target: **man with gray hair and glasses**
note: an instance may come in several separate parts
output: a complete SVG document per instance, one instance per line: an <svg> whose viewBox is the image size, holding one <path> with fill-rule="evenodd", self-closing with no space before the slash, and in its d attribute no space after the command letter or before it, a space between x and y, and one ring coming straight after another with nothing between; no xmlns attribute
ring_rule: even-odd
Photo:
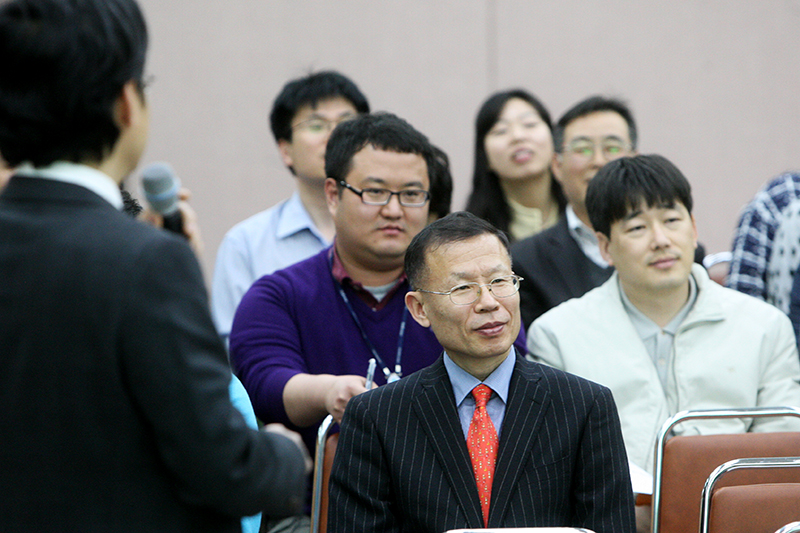
<svg viewBox="0 0 800 533"><path fill-rule="evenodd" d="M330 482L329 529L340 533L368 531L434 533L463 528L558 527L588 528L596 532L631 533L634 528L633 499L620 425L611 392L605 387L549 367L528 361L513 347L520 327L518 288L523 281L512 271L506 234L474 215L459 211L433 223L416 236L406 252L406 271L413 290L405 295L406 305L416 324L432 330L444 350L433 364L411 376L353 398L346 409Z"/></svg>

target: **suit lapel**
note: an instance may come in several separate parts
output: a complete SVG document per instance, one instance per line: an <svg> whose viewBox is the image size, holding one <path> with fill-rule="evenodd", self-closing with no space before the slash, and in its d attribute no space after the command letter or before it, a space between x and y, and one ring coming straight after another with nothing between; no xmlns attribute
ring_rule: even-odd
<svg viewBox="0 0 800 533"><path fill-rule="evenodd" d="M559 223L557 234L552 235L551 241L557 253L548 254L548 257L552 262L554 270L572 294L576 294L582 290L586 282L584 280L587 274L580 269L576 269L576 265L581 264L582 256L584 255L570 234L565 215ZM580 256L576 256L576 251L580 253Z"/></svg>
<svg viewBox="0 0 800 533"><path fill-rule="evenodd" d="M535 438L539 434L541 424L550 405L548 392L537 384L541 377L533 365L526 364L518 355L509 390L509 399L503 423L492 491L492 496L489 519L489 526L500 526L508 505L514 493L519 475L525 468L530 456L529 451Z"/></svg>
<svg viewBox="0 0 800 533"><path fill-rule="evenodd" d="M451 488L471 527L479 528L484 526L475 480L454 400L452 387L444 365L442 356L432 365L420 373L420 393L414 397L413 407L430 442L431 447L441 464Z"/></svg>

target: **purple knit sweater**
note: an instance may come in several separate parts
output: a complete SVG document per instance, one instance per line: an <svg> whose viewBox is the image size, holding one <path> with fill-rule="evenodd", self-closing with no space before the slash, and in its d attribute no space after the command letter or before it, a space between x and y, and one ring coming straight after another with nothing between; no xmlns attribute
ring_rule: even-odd
<svg viewBox="0 0 800 533"><path fill-rule="evenodd" d="M244 296L236 312L230 337L230 351L233 368L247 389L257 416L265 423L280 422L301 433L312 454L318 425L307 428L298 428L290 423L283 404L283 389L290 378L299 373L346 375L365 375L371 353L339 293L328 258L329 248L308 259L259 279ZM393 368L407 285L407 281L381 310L374 311L347 285L344 290L368 337L386 364ZM409 315L407 319L402 354L402 372L406 376L433 363L442 352L442 348L429 328L423 328ZM376 385L386 384L380 365L375 374ZM522 333L516 343L518 351L524 354L524 337Z"/></svg>

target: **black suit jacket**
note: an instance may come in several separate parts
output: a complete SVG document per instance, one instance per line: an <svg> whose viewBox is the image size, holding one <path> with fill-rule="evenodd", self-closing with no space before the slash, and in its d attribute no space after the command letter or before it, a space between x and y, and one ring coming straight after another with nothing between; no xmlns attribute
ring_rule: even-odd
<svg viewBox="0 0 800 533"><path fill-rule="evenodd" d="M211 321L199 266L185 242L131 219L86 188L50 180L14 177L0 197L0 425L4 431L0 443L0 529L7 531L194 531L240 531L239 516L265 510L267 514L287 514L302 504L304 490L302 457L290 440L250 430L230 402L228 388L231 377L225 353Z"/></svg>
<svg viewBox="0 0 800 533"><path fill-rule="evenodd" d="M511 249L514 272L524 278L520 285L520 305L523 323L526 330L535 319L548 310L569 299L579 297L606 281L613 271L612 267L602 268L586 256L569 233L566 215L556 225L549 229L514 244Z"/></svg>
<svg viewBox="0 0 800 533"><path fill-rule="evenodd" d="M395 532L441 533L450 529L484 527L476 485L451 386L442 357L436 363L400 381L352 398L346 409L330 481L329 530L336 533L376 531ZM578 377L517 357L499 444L488 527L586 527L598 532L628 533L634 531L634 505L627 460L615 406L609 389Z"/></svg>

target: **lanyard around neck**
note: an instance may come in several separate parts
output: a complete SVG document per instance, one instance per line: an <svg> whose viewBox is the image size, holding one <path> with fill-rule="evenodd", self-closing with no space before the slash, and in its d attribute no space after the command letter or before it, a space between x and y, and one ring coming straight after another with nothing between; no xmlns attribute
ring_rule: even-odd
<svg viewBox="0 0 800 533"><path fill-rule="evenodd" d="M404 335L408 313L407 307L403 306L403 312L399 330L394 371L389 368L378 353L374 345L367 336L366 332L356 314L342 286L342 284L336 281L339 293L355 323L358 328L365 343L378 363L381 367L388 383L399 380L402 376L401 360L402 356Z"/></svg>

